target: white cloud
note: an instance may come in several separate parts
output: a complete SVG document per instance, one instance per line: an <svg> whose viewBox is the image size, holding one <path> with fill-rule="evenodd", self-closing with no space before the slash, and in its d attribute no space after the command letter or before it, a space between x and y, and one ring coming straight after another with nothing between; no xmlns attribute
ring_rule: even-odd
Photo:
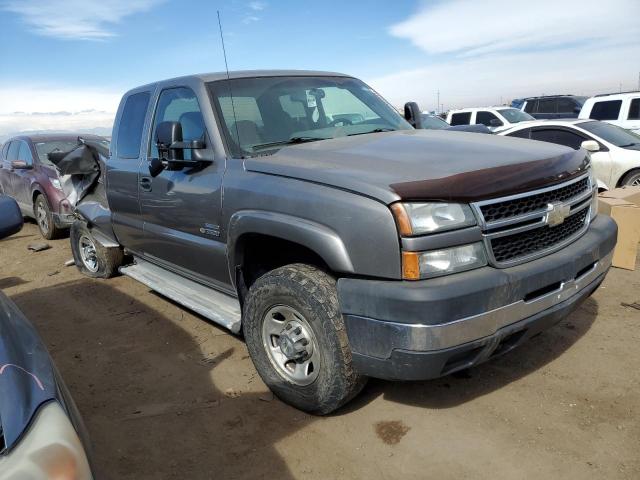
<svg viewBox="0 0 640 480"><path fill-rule="evenodd" d="M43 130L85 130L100 127L108 127L112 125L122 92L115 92L92 89L65 88L54 86L38 85L15 87L4 87L0 85L0 137L22 131Z"/></svg>
<svg viewBox="0 0 640 480"><path fill-rule="evenodd" d="M18 14L33 32L40 35L65 39L102 40L115 36L112 27L117 24L125 17L133 14L147 11L164 0L6 0L0 4L0 8L6 11Z"/></svg>
<svg viewBox="0 0 640 480"><path fill-rule="evenodd" d="M417 100L430 110L436 107L436 91L441 90L441 101L446 108L500 103L522 96L561 93L590 94L618 90L621 81L623 89L637 88L638 66L636 60L640 54L640 25L637 21L640 9L638 0L610 0L606 2L569 0L541 0L526 3L510 0L451 0L446 2L423 4L419 11L404 21L390 27L389 32L397 37L406 39L428 54L423 65L416 64L415 68L374 79L370 82L398 106L409 100Z"/></svg>
<svg viewBox="0 0 640 480"><path fill-rule="evenodd" d="M261 19L257 16L253 15L248 15L243 18L242 23L247 24L248 24L259 21Z"/></svg>
<svg viewBox="0 0 640 480"><path fill-rule="evenodd" d="M261 11L265 9L267 5L267 3L262 1L253 1L249 3L249 8L255 11Z"/></svg>

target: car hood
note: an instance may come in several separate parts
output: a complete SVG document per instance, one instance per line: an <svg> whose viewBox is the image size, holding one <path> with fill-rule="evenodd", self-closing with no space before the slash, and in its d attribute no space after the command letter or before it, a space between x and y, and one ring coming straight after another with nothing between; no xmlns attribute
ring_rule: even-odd
<svg viewBox="0 0 640 480"><path fill-rule="evenodd" d="M552 185L580 174L588 164L586 152L582 150L577 151L558 145L521 139L462 132L435 130L404 130L400 131L345 137L285 147L274 154L245 159L245 168L249 171L282 176L323 184L369 196L387 204L400 200L436 200L468 202L509 195Z"/></svg>

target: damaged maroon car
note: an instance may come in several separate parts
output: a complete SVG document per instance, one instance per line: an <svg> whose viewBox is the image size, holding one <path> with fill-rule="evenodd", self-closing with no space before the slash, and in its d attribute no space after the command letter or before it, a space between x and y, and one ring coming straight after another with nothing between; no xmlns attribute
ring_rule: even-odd
<svg viewBox="0 0 640 480"><path fill-rule="evenodd" d="M5 143L0 154L0 192L15 199L23 215L36 220L42 236L47 239L57 238L69 229L74 220L72 204L63 192L59 173L49 159L49 153L68 152L79 146L79 136L75 134L55 135L41 135L19 136L12 138ZM86 134L83 138L94 143L101 144L108 148L108 141L102 137Z"/></svg>

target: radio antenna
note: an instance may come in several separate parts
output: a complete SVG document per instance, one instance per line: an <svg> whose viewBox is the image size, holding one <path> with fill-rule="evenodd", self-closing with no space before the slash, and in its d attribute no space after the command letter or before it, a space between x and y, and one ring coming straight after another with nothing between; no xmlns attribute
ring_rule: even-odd
<svg viewBox="0 0 640 480"><path fill-rule="evenodd" d="M237 139L237 144L241 153L242 151L238 126L231 83L227 60L226 50L225 45L222 26L221 21L220 11L217 9L217 16L219 27L224 60L225 64L225 68L227 79L227 83L229 91L236 133Z"/></svg>

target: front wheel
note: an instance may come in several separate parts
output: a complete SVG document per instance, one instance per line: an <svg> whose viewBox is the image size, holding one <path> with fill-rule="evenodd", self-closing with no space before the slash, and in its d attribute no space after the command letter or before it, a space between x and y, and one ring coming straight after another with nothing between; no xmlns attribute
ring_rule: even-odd
<svg viewBox="0 0 640 480"><path fill-rule="evenodd" d="M106 248L96 241L84 222L80 221L76 221L72 226L70 235L71 247L75 264L82 273L93 278L109 278L117 274L118 268L122 265L123 259L123 253L122 249L114 247Z"/></svg>
<svg viewBox="0 0 640 480"><path fill-rule="evenodd" d="M271 271L259 278L251 287L247 296L244 311L243 330L248 350L259 374L268 387L283 401L299 409L316 414L328 414L341 406L358 394L367 380L353 369L351 352L338 301L335 280L328 274L312 266L303 264L292 264Z"/></svg>
<svg viewBox="0 0 640 480"><path fill-rule="evenodd" d="M636 169L626 174L619 184L622 186L640 186L640 169Z"/></svg>

